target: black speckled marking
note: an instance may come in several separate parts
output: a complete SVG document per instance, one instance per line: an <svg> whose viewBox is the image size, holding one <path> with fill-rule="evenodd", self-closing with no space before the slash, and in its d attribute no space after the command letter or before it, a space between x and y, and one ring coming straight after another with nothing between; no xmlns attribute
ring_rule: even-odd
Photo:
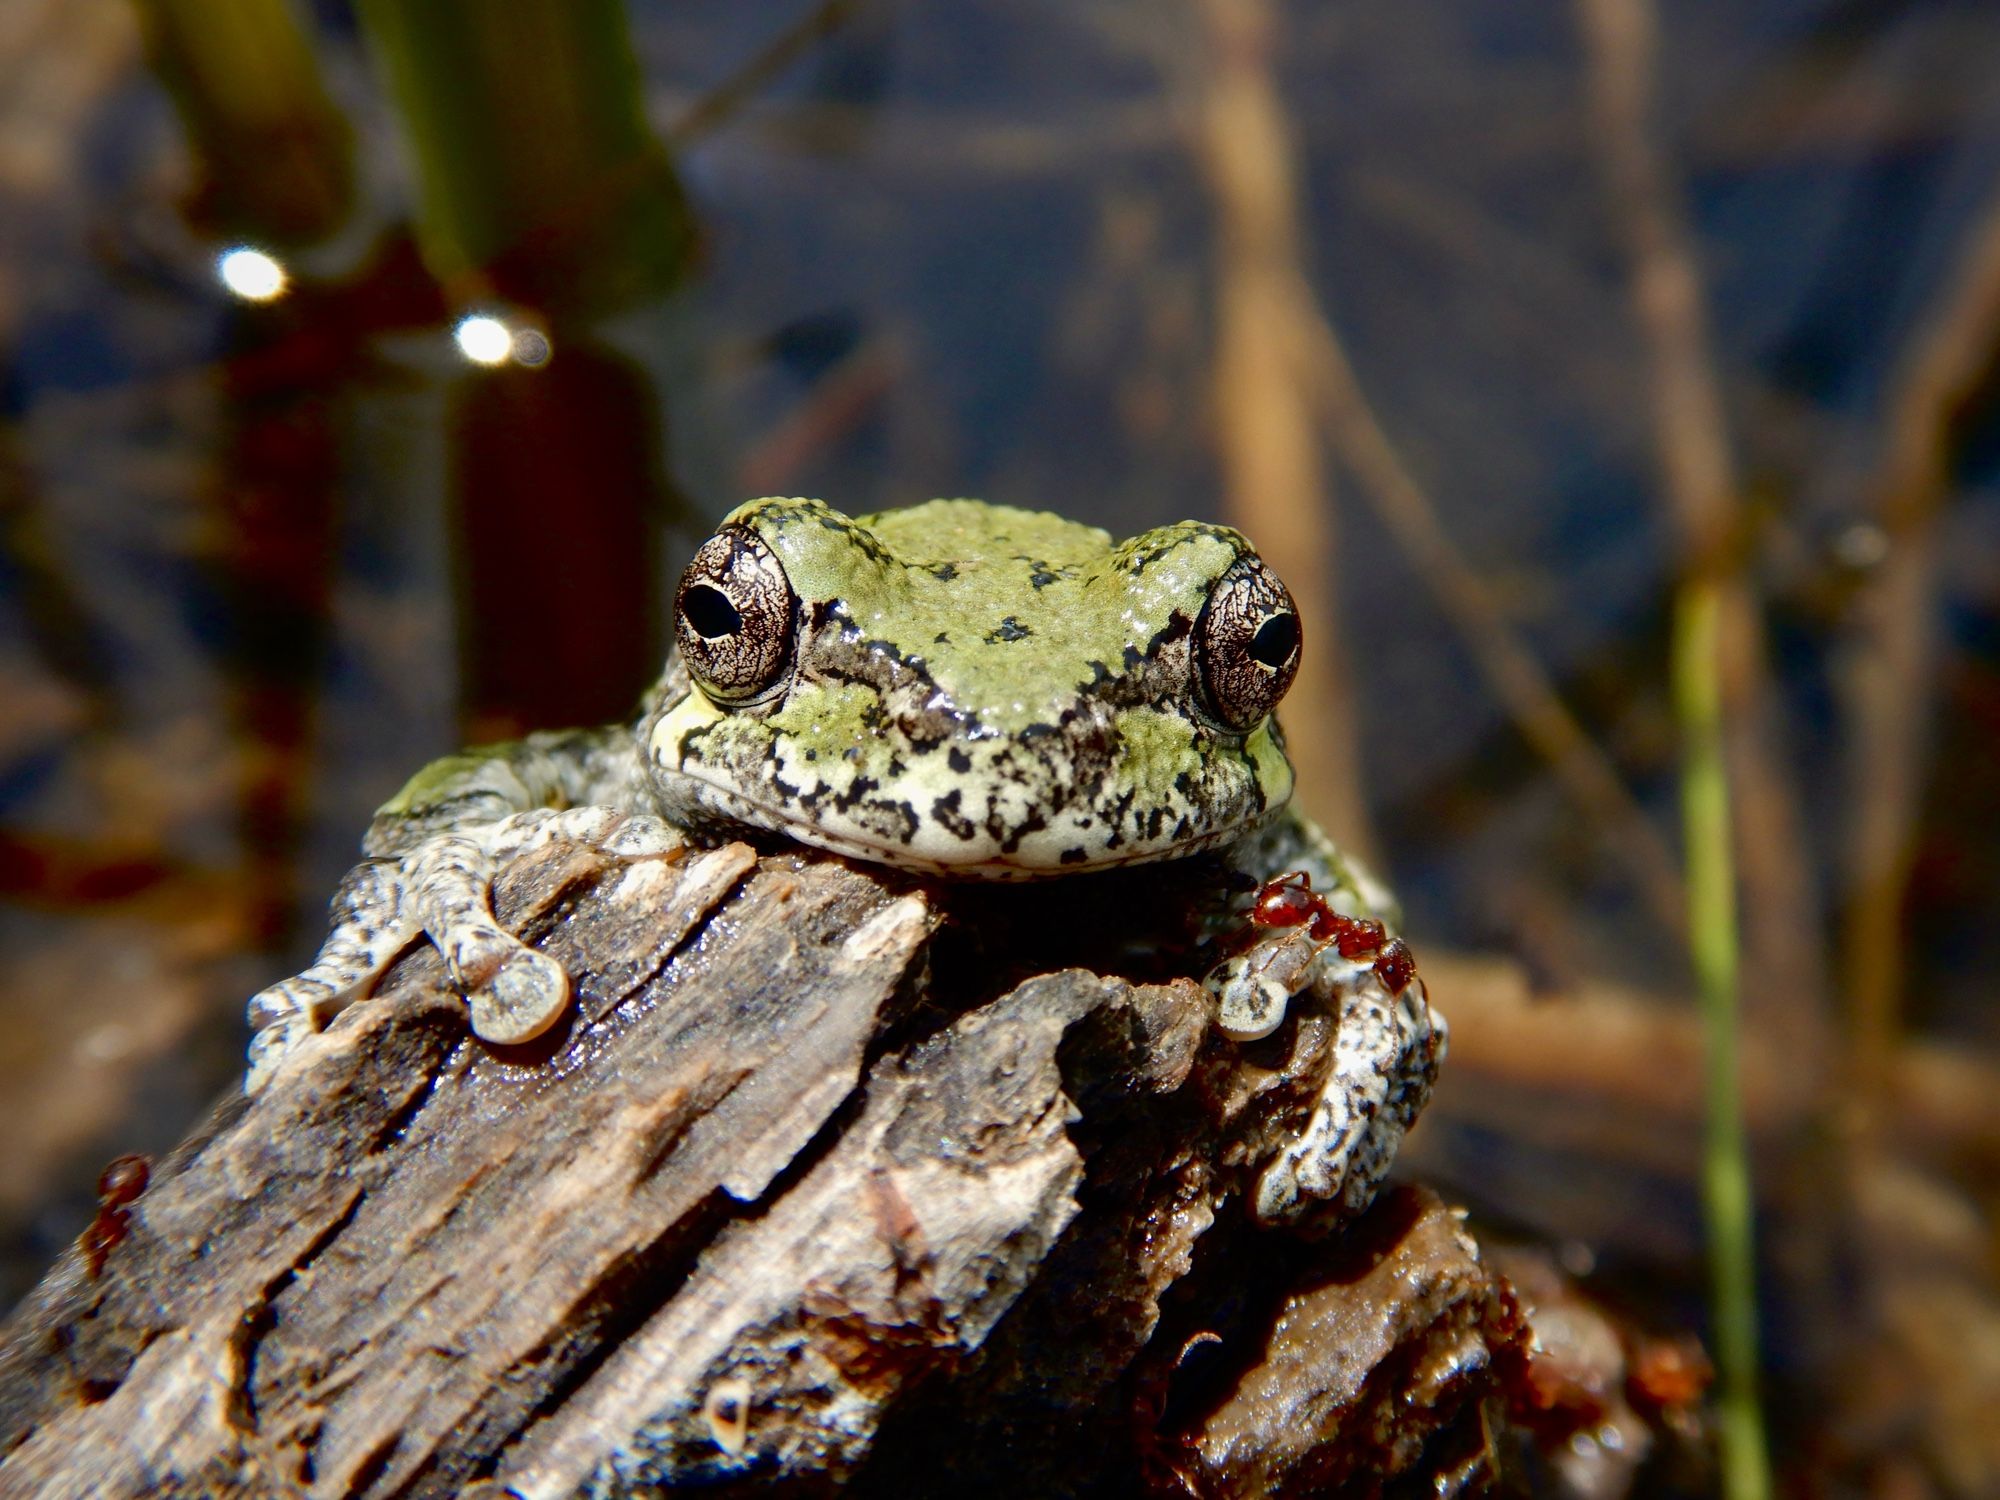
<svg viewBox="0 0 2000 1500"><path fill-rule="evenodd" d="M1031 628L1020 623L1016 617L1008 615L983 638L987 644L1009 643L1031 638L1034 633Z"/></svg>
<svg viewBox="0 0 2000 1500"><path fill-rule="evenodd" d="M962 841L971 841L978 831L976 825L961 812L962 791L955 789L947 794L936 799L932 807L932 815L938 824Z"/></svg>

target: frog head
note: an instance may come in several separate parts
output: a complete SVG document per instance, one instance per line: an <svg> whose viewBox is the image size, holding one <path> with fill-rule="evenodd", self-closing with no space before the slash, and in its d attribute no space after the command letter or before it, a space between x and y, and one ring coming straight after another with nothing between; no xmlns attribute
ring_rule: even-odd
<svg viewBox="0 0 2000 1500"><path fill-rule="evenodd" d="M1272 711L1297 672L1301 628L1290 594L1237 531L1191 521L1154 529L1115 546L1107 533L1050 515L968 500L941 500L853 519L813 499L760 499L736 509L692 559L675 598L677 653L644 727L649 770L667 815L699 826L764 828L845 855L938 874L1023 879L1174 857L1234 841L1284 806L1294 779Z"/></svg>

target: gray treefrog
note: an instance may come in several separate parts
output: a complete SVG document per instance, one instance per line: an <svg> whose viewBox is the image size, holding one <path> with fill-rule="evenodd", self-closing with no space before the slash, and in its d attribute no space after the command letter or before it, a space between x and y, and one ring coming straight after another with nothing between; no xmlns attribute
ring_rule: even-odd
<svg viewBox="0 0 2000 1500"><path fill-rule="evenodd" d="M331 935L308 970L253 997L250 1089L257 1089L299 1042L368 991L402 949L427 934L467 997L474 1033L501 1045L533 1039L562 1016L570 991L560 965L498 926L489 892L496 863L552 838L582 839L616 855L644 856L753 829L936 878L1043 879L1218 849L1257 882L1300 868L1334 908L1384 918L1389 897L1304 820L1285 815L1294 780L1274 713L1299 665L1302 627L1288 590L1237 531L1187 521L1116 543L1103 531L1047 514L956 498L853 519L816 500L764 498L737 508L693 557L675 597L676 648L633 722L600 729L544 733L433 762L378 811L334 907ZM1357 1136L1300 1191L1310 1198L1368 1190L1429 1090L1445 1034L1416 984L1384 1004L1380 984L1277 933L1216 974L1221 1027L1246 1041L1277 1029L1289 998L1318 983L1342 1017L1341 1053L1324 1094L1343 1119L1360 1119L1380 1160L1364 1186L1345 1167L1369 1154ZM1300 1197L1280 1184L1259 1196L1274 1218Z"/></svg>

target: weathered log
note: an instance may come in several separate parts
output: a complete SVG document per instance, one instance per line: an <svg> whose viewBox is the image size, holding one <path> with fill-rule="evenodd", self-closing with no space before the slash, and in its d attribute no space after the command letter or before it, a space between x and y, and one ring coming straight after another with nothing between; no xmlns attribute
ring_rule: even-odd
<svg viewBox="0 0 2000 1500"><path fill-rule="evenodd" d="M620 865L558 847L503 872L500 913L578 977L574 1018L533 1048L498 1050L471 1039L435 954L421 947L250 1100L234 1096L155 1172L100 1266L72 1251L13 1316L0 1351L0 1495L63 1495L625 1495L678 1484L911 1494L1307 1493L1333 1476L1371 1488L1396 1475L1492 1476L1484 1429L1526 1347L1519 1310L1436 1199L1401 1189L1335 1244L1254 1224L1241 1195L1312 1097L1333 1028L1310 1011L1261 1044L1221 1041L1184 932L1202 873L1137 873L1046 892L939 892L832 860L731 847ZM1345 1317L1339 1357L1300 1330Z"/></svg>

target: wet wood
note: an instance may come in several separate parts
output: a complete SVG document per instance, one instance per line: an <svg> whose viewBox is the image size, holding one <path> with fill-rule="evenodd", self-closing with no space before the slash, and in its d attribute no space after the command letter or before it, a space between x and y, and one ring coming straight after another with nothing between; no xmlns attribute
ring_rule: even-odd
<svg viewBox="0 0 2000 1500"><path fill-rule="evenodd" d="M550 850L502 876L501 915L578 976L575 1018L533 1049L496 1050L471 1040L435 956L418 950L251 1101L234 1096L152 1176L98 1274L72 1251L11 1319L0 1352L0 1495L271 1495L634 1494L683 1483L911 1493L1256 1493L1274 1476L1332 1472L1365 1426L1370 1462L1415 1474L1482 1461L1481 1412L1501 1390L1522 1326L1470 1240L1436 1199L1402 1192L1336 1243L1254 1226L1240 1196L1319 1076L1332 1028L1306 1020L1249 1049L1216 1036L1210 996L1186 975L1141 984L1075 967L1020 977L980 949L938 970L940 913L930 893L832 861L735 847L609 866L577 850ZM1377 1333L1339 1360L1278 1357L1271 1339L1328 1296ZM1332 1273L1343 1254L1401 1267L1393 1274Z"/></svg>

